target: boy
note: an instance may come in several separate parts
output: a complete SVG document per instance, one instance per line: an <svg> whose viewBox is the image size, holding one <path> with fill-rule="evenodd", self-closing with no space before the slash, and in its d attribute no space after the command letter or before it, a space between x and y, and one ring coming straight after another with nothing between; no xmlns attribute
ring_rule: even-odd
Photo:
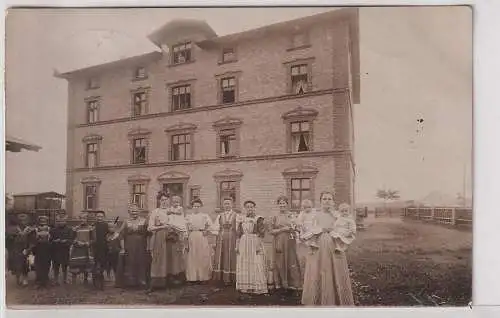
<svg viewBox="0 0 500 318"><path fill-rule="evenodd" d="M50 228L48 224L48 217L44 216L39 216L39 225L35 229L35 245L33 251L35 258L35 262L36 282L39 288L47 287L49 280L49 273L51 261Z"/></svg>
<svg viewBox="0 0 500 318"><path fill-rule="evenodd" d="M110 225L110 233L107 238L108 242L108 259L106 271L107 271L107 278L111 280L111 273L116 280L119 255L121 249L120 242L119 229L118 224L114 223Z"/></svg>
<svg viewBox="0 0 500 318"><path fill-rule="evenodd" d="M107 239L109 234L111 233L109 227L108 223L104 221L105 215L105 211L96 211L96 222L93 228L91 242L92 240L92 250L94 258L94 273L96 276L94 282L100 284L95 287L102 288L103 278L103 273L107 266L108 260L108 243Z"/></svg>
<svg viewBox="0 0 500 318"><path fill-rule="evenodd" d="M52 259L52 263L54 275L55 284L59 286L59 274L61 269L63 273L63 284L67 284L67 274L69 262L69 252L71 244L74 240L75 234L72 228L67 225L67 217L64 215L60 215L56 217L56 226L50 232L51 239Z"/></svg>

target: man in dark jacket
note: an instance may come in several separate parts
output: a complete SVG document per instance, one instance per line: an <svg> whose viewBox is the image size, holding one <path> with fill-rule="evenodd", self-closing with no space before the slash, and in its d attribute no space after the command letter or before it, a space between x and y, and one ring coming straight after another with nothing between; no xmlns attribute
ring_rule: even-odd
<svg viewBox="0 0 500 318"><path fill-rule="evenodd" d="M95 274L98 279L99 286L98 287L102 288L104 270L106 269L108 261L108 242L107 238L111 231L110 230L109 225L105 220L105 215L104 211L96 211L96 222L93 230L92 249L94 257L95 265Z"/></svg>

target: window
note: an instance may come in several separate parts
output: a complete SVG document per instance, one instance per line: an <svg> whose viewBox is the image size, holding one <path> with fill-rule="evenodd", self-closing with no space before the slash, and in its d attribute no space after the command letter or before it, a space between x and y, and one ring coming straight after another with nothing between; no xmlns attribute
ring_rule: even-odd
<svg viewBox="0 0 500 318"><path fill-rule="evenodd" d="M144 138L137 138L133 140L133 163L135 164L139 164L146 163L146 139Z"/></svg>
<svg viewBox="0 0 500 318"><path fill-rule="evenodd" d="M233 202L236 202L237 192L237 182L233 181L224 181L220 183L220 190L219 205L222 206L223 200L225 198L229 197L233 199Z"/></svg>
<svg viewBox="0 0 500 318"><path fill-rule="evenodd" d="M298 122L291 122L291 134L292 152L306 152L311 150L310 145L310 140L309 121L300 121Z"/></svg>
<svg viewBox="0 0 500 318"><path fill-rule="evenodd" d="M184 197L184 183L164 183L162 186L162 190L165 192L169 193L171 197L175 195L180 196L181 200L181 205L183 205Z"/></svg>
<svg viewBox="0 0 500 318"><path fill-rule="evenodd" d="M172 136L172 158L170 158L174 161L185 160L191 159L191 138L190 134L178 134Z"/></svg>
<svg viewBox="0 0 500 318"><path fill-rule="evenodd" d="M191 48L191 43L185 43L183 44L175 45L172 50L173 52L172 59L172 63L175 64L179 64L186 63L191 61L191 52L192 46Z"/></svg>
<svg viewBox="0 0 500 318"><path fill-rule="evenodd" d="M309 48L311 45L310 46L309 36L308 32L297 32L292 35L290 41L290 46L287 51L291 51L293 50Z"/></svg>
<svg viewBox="0 0 500 318"><path fill-rule="evenodd" d="M235 102L236 98L236 81L235 77L228 77L230 78L225 78L221 79L221 88L222 104L231 104Z"/></svg>
<svg viewBox="0 0 500 318"><path fill-rule="evenodd" d="M240 191L240 183L242 179L243 175L240 171L227 169L214 174L214 179L217 186L217 198L218 208L222 208L222 200L227 197L231 197L234 201L234 207L239 207Z"/></svg>
<svg viewBox="0 0 500 318"><path fill-rule="evenodd" d="M90 77L87 81L87 89L96 89L100 87L99 79L95 77L91 78Z"/></svg>
<svg viewBox="0 0 500 318"><path fill-rule="evenodd" d="M214 125L214 129L216 130L217 134L217 147L216 152L218 157L233 157L239 155L239 130L242 124L242 120L231 118L226 118L216 122Z"/></svg>
<svg viewBox="0 0 500 318"><path fill-rule="evenodd" d="M98 117L99 105L99 101L97 100L89 100L91 101L87 101L87 123L90 124L95 123L99 120Z"/></svg>
<svg viewBox="0 0 500 318"><path fill-rule="evenodd" d="M201 191L199 186L192 186L190 189L190 204L193 200L197 199L200 199L201 197Z"/></svg>
<svg viewBox="0 0 500 318"><path fill-rule="evenodd" d="M290 199L292 209L299 209L303 200L307 199L314 200L311 196L311 178L292 178L290 181L291 196Z"/></svg>
<svg viewBox="0 0 500 318"><path fill-rule="evenodd" d="M137 183L132 185L132 203L138 204L137 205L140 210L141 209L146 209L146 184L142 183Z"/></svg>
<svg viewBox="0 0 500 318"><path fill-rule="evenodd" d="M313 151L313 123L318 114L317 110L311 109L307 109L299 107L282 115L287 128L286 127L287 153L296 153Z"/></svg>
<svg viewBox="0 0 500 318"><path fill-rule="evenodd" d="M85 193L84 210L96 210L97 208L97 194L98 186L94 184L88 184L86 185L85 186Z"/></svg>
<svg viewBox="0 0 500 318"><path fill-rule="evenodd" d="M220 156L224 157L231 156L235 155L236 149L236 130L234 129L224 129L220 131Z"/></svg>
<svg viewBox="0 0 500 318"><path fill-rule="evenodd" d="M86 144L86 167L88 168L92 168L97 166L98 164L98 146L97 142L92 142L94 143L90 143Z"/></svg>
<svg viewBox="0 0 500 318"><path fill-rule="evenodd" d="M300 65L292 66L291 69L291 76L292 92L296 94L303 94L307 91L309 90L307 89L308 83L308 68L307 64L302 64Z"/></svg>
<svg viewBox="0 0 500 318"><path fill-rule="evenodd" d="M291 205L292 210L300 210L301 202L306 199L311 199L314 203L314 181L317 175L318 171L315 167L307 166L300 165L295 167L287 169L282 173L285 179L287 192Z"/></svg>
<svg viewBox="0 0 500 318"><path fill-rule="evenodd" d="M147 78L147 72L145 67L139 67L135 69L134 74L134 79L140 80L138 79L143 79Z"/></svg>
<svg viewBox="0 0 500 318"><path fill-rule="evenodd" d="M235 51L233 48L223 48L222 53L222 63L224 63L231 62L236 60L236 56Z"/></svg>
<svg viewBox="0 0 500 318"><path fill-rule="evenodd" d="M139 116L147 114L148 98L147 93L148 92L144 91L133 92L133 116Z"/></svg>
<svg viewBox="0 0 500 318"><path fill-rule="evenodd" d="M191 85L184 85L180 86L177 86L172 88L172 107L173 111L175 111L192 108L191 107Z"/></svg>

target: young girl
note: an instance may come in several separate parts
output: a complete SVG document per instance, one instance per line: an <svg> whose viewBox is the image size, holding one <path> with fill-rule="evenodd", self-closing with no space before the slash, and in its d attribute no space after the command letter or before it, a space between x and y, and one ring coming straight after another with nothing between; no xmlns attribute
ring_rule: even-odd
<svg viewBox="0 0 500 318"><path fill-rule="evenodd" d="M208 231L211 227L211 221L208 214L200 212L200 208L204 205L200 199L195 199L192 203L192 213L186 216L188 232L188 248L186 264L186 277L188 282L200 282L210 280L212 270L211 249L207 240Z"/></svg>
<svg viewBox="0 0 500 318"><path fill-rule="evenodd" d="M347 203L343 203L339 206L339 210L336 214L336 219L333 230L331 233L331 237L339 239L338 243L336 247L336 251L340 252L344 252L350 244L354 241L356 233L356 223L353 217L353 214L350 207Z"/></svg>
<svg viewBox="0 0 500 318"><path fill-rule="evenodd" d="M259 294L268 294L264 249L263 243L261 238L264 234L263 223L263 218L255 215L255 203L249 200L244 203L246 214L239 226L239 233L241 236L237 249L236 278L236 289L242 293Z"/></svg>

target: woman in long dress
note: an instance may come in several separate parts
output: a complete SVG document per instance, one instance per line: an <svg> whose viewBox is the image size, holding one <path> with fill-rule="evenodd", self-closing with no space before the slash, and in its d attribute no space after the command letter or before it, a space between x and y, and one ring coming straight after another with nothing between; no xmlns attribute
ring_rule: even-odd
<svg viewBox="0 0 500 318"><path fill-rule="evenodd" d="M307 258L302 298L302 305L343 306L353 306L354 304L351 282L345 251L346 245L333 235L336 219L336 215L334 209L334 197L332 193L328 192L323 192L320 197L321 205L321 210L314 214L315 227L321 230L321 233L317 235L317 247L311 246L310 251Z"/></svg>
<svg viewBox="0 0 500 318"><path fill-rule="evenodd" d="M241 236L237 250L236 279L236 289L244 294L268 294L264 249L262 238L264 236L263 229L263 223L264 219L255 214L255 203L249 200L244 203L246 214L239 226L239 233Z"/></svg>
<svg viewBox="0 0 500 318"><path fill-rule="evenodd" d="M270 232L273 236L273 268L275 288L287 291L297 291L302 289L302 279L296 245L296 234L295 227L293 223L293 217L288 209L288 200L286 196L281 196L276 200L280 210L278 215L273 216L271 224L271 228Z"/></svg>
<svg viewBox="0 0 500 318"><path fill-rule="evenodd" d="M186 276L188 282L201 282L210 280L212 270L211 249L207 238L208 232L211 227L211 220L208 214L200 212L200 208L204 205L200 199L195 199L192 203L192 213L186 217L189 236L188 241L188 249L186 263L187 263Z"/></svg>
<svg viewBox="0 0 500 318"><path fill-rule="evenodd" d="M121 248L120 252L123 256L124 260L123 265L123 273L118 273L119 281L117 281L117 285L121 287L146 287L146 265L147 260L146 256L147 238L147 229L148 225L145 219L139 216L138 206L136 204L132 204L129 211L130 217L124 223L120 234L121 238L120 242Z"/></svg>
<svg viewBox="0 0 500 318"><path fill-rule="evenodd" d="M217 235L212 279L227 286L232 285L236 282L236 253L237 231L240 217L239 214L233 211L233 199L230 197L223 199L223 210L217 217L213 225L213 232Z"/></svg>
<svg viewBox="0 0 500 318"><path fill-rule="evenodd" d="M76 283L77 277L78 275L83 274L84 283L87 284L89 275L92 271L94 264L94 259L90 250L92 234L92 227L88 223L88 213L83 212L79 217L81 223L74 228L75 238L70 250L69 270L72 276L72 284Z"/></svg>
<svg viewBox="0 0 500 318"><path fill-rule="evenodd" d="M159 288L166 288L167 280L167 252L168 218L168 213L170 202L170 195L165 192L159 192L157 198L159 201L159 207L151 212L148 223L148 229L151 233L150 243L149 247L151 251L151 258L149 291Z"/></svg>
<svg viewBox="0 0 500 318"><path fill-rule="evenodd" d="M185 248L187 244L187 234L186 221L183 208L181 204L181 198L175 194L172 198L172 205L169 210L168 215L168 222L166 243L167 259L167 283L172 283L175 285L181 285L185 280L186 261Z"/></svg>

